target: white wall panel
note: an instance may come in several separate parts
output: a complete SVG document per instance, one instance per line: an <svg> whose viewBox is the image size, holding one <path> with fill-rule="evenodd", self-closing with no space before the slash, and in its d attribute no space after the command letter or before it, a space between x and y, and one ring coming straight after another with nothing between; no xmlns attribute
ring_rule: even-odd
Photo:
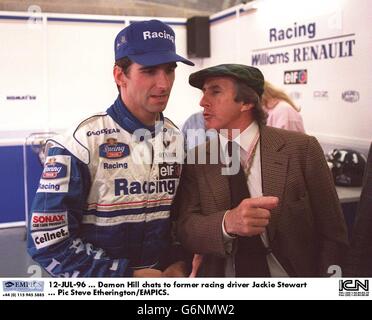
<svg viewBox="0 0 372 320"><path fill-rule="evenodd" d="M49 87L50 123L51 127L65 128L71 125L71 120L82 118L95 112L104 111L112 104L118 93L112 74L114 59L113 45L115 36L124 26L99 23L59 22L48 22L48 79Z"/></svg>
<svg viewBox="0 0 372 320"><path fill-rule="evenodd" d="M198 111L199 107L198 108L199 95L195 93L192 87L188 85L188 78L190 73L194 72L200 68L200 59L191 59L196 65L195 67L189 66L182 63L178 63L174 85L172 91L167 107L164 114L172 120L177 126L181 126L189 114ZM171 25L176 34L176 50L179 55L187 58L187 31L185 25ZM170 20L165 20L166 22Z"/></svg>
<svg viewBox="0 0 372 320"><path fill-rule="evenodd" d="M306 132L317 136L321 141L365 149L369 146L372 136L372 111L370 104L372 97L371 87L372 79L372 65L369 60L372 49L372 38L369 31L372 26L372 17L369 0L360 0L357 4L352 0L326 1L265 0L247 4L251 7L255 6L256 10L241 12L238 18L234 15L227 19L212 24L212 38L219 43L213 44L213 48L223 48L224 43L228 42L230 48L240 47L239 54L227 48L216 55L214 49L210 64L233 62L254 65L253 56L260 54L267 57L255 65L265 74L266 79L299 98L295 100L302 108L301 112L304 119ZM333 59L323 57L310 59L311 47L329 46L337 42L344 52ZM284 71L306 69L309 74L307 84L297 84L285 85L283 79ZM294 36L282 40L270 41L270 31L274 27L278 38L280 28L285 31L291 29L288 34ZM351 90L360 95L357 102L348 102L342 99L342 93ZM299 28L302 24L308 27L312 22L315 26L315 34L310 33L311 27L304 35L300 35ZM288 61L271 60L275 54L287 54ZM307 52L306 61L298 61L298 57L304 58L303 51ZM295 51L302 54L295 57ZM233 38L240 43L233 43ZM315 96L324 94L328 97ZM218 17L217 13L211 19Z"/></svg>
<svg viewBox="0 0 372 320"><path fill-rule="evenodd" d="M27 19L23 20L0 20L0 130L20 130L27 127L36 129L43 126L46 120L44 111L46 107L44 97L44 82L43 78L44 70L44 37L42 25L36 26L29 24Z"/></svg>
<svg viewBox="0 0 372 320"><path fill-rule="evenodd" d="M27 136L29 132L51 130L62 131L81 119L95 112L104 111L114 102L118 93L112 74L114 62L114 37L129 21L151 19L150 17L115 17L55 14L43 14L45 24L41 23L35 28L30 27L25 13L7 13L10 19L0 19L0 43L1 47L0 54L0 97L1 101L0 118L0 137L3 141L10 134L18 137ZM174 88L165 114L180 126L189 114L197 110L199 97L193 93L193 89L187 84L189 74L196 69L179 63L176 73ZM186 30L185 19L158 18L170 24L175 31L177 52L186 57ZM33 101L29 98L7 101L6 96L28 95L37 97ZM16 15L20 16L21 20L13 20ZM106 20L114 20L113 24Z"/></svg>

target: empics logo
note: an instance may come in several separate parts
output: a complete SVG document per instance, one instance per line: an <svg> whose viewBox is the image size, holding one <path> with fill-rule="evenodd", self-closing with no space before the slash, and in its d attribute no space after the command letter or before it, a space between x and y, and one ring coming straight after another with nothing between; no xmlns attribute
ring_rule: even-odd
<svg viewBox="0 0 372 320"><path fill-rule="evenodd" d="M284 71L284 83L285 85L292 84L306 84L307 82L308 76L307 69L299 69L301 70L296 70Z"/></svg>
<svg viewBox="0 0 372 320"><path fill-rule="evenodd" d="M3 291L6 292L14 291L23 292L40 292L44 291L44 281L35 281L37 280L30 281L26 281L12 280L10 281L3 281Z"/></svg>
<svg viewBox="0 0 372 320"><path fill-rule="evenodd" d="M365 281L357 280L339 280L339 296L369 296L369 280L363 280Z"/></svg>

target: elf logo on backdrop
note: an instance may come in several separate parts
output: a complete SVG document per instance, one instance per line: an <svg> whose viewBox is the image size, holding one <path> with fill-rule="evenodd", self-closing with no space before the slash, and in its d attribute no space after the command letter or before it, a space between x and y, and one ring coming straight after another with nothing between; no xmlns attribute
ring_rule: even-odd
<svg viewBox="0 0 372 320"><path fill-rule="evenodd" d="M359 101L360 95L358 91L350 90L342 92L342 99L347 102L353 103Z"/></svg>
<svg viewBox="0 0 372 320"><path fill-rule="evenodd" d="M307 82L308 76L307 69L298 69L300 70L296 70L284 71L284 83L285 85L292 84L306 84Z"/></svg>

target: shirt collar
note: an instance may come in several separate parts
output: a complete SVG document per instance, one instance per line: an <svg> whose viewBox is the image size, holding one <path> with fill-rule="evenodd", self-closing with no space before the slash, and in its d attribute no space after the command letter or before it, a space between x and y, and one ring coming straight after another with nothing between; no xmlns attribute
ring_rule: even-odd
<svg viewBox="0 0 372 320"><path fill-rule="evenodd" d="M150 138L154 137L155 133L160 129L155 126L148 126L144 124L133 115L124 104L121 99L121 96L119 95L115 102L106 112L124 129L132 134L138 129L147 129L151 134ZM164 117L162 113L160 113L160 118L158 123L157 121L157 126L162 127L164 123Z"/></svg>
<svg viewBox="0 0 372 320"><path fill-rule="evenodd" d="M256 121L253 121L241 134L236 137L233 141L239 144L240 146L244 151L248 152L249 148L257 134L259 130L259 127ZM220 141L222 149L223 150L227 150L226 146L229 140L223 135L219 134Z"/></svg>

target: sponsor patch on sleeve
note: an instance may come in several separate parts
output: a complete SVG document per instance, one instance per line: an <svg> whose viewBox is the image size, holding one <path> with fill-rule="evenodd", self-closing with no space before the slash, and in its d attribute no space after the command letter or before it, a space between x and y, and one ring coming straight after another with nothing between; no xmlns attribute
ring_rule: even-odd
<svg viewBox="0 0 372 320"><path fill-rule="evenodd" d="M69 188L70 177L71 163L71 157L66 155L56 155L52 156L48 156L45 161L44 168L42 174L37 192L44 192L53 193L68 192Z"/></svg>
<svg viewBox="0 0 372 320"><path fill-rule="evenodd" d="M68 225L60 228L48 231L33 232L32 235L31 233L36 248L39 249L50 246L50 245L55 244L69 237Z"/></svg>
<svg viewBox="0 0 372 320"><path fill-rule="evenodd" d="M53 229L67 225L67 211L63 212L43 213L36 212L33 212L32 215L31 220L31 224L30 226L31 230L49 229Z"/></svg>

